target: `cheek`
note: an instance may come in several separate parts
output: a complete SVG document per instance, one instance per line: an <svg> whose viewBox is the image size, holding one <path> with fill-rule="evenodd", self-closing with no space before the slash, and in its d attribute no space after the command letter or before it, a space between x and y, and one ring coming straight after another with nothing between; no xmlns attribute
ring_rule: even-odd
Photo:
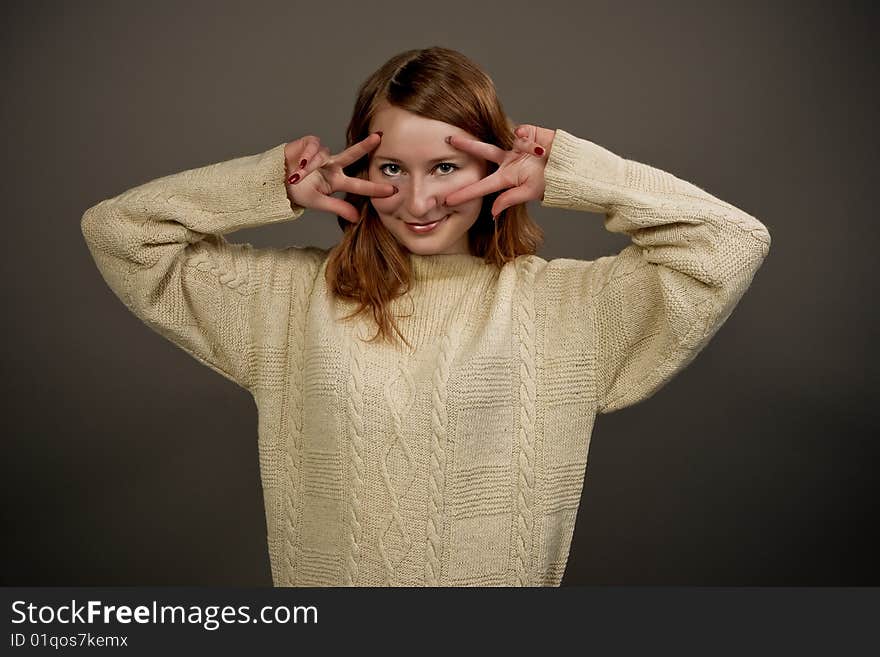
<svg viewBox="0 0 880 657"><path fill-rule="evenodd" d="M469 186L482 180L484 176L481 176L479 171L468 170L463 172L448 183L446 191L447 194ZM457 206L458 210L468 212L480 209L484 198L480 196Z"/></svg>
<svg viewBox="0 0 880 657"><path fill-rule="evenodd" d="M371 197L371 202L374 208L380 215L385 214L389 214L395 211L399 204L399 200L395 198L401 195L397 194L391 197L383 198Z"/></svg>
<svg viewBox="0 0 880 657"><path fill-rule="evenodd" d="M399 203L399 198L400 194L396 194L391 197L371 197L370 201L375 210L380 214L387 214L393 212ZM380 173L371 170L368 176L368 180L372 182L384 183L387 182Z"/></svg>

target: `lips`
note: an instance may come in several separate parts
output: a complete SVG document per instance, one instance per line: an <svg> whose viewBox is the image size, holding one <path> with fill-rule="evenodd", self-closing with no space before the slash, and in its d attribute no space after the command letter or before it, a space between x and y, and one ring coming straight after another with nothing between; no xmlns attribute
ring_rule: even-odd
<svg viewBox="0 0 880 657"><path fill-rule="evenodd" d="M449 215L446 216L434 221L424 223L410 222L404 222L410 225L417 226L427 226L432 224L437 223L443 219L447 218Z"/></svg>
<svg viewBox="0 0 880 657"><path fill-rule="evenodd" d="M417 234L426 234L431 233L438 228L438 226L451 216L451 213L440 219L433 222L423 224L419 223L404 222L410 231Z"/></svg>

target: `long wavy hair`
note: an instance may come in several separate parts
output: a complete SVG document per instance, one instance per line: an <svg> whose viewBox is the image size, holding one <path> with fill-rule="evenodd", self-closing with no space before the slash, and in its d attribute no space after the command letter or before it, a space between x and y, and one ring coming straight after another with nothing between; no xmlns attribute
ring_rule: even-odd
<svg viewBox="0 0 880 657"><path fill-rule="evenodd" d="M430 119L442 121L467 131L481 141L509 150L515 141L516 124L509 119L503 109L492 80L481 68L463 54L451 49L437 46L405 51L392 57L361 84L346 134L346 148L368 137L372 119L381 105L388 104ZM356 224L336 216L344 236L330 251L326 271L327 287L338 297L355 302L359 306L345 320L370 309L378 329L370 343L380 337L390 342L393 330L410 346L394 321L390 307L391 301L411 290L412 278L408 251L381 222L368 197L346 192L344 199L359 211L360 221ZM468 232L468 247L471 254L499 267L521 255L536 253L544 241L543 229L529 217L524 203L503 210L495 223L491 217L491 207L500 191L484 196L479 216ZM368 179L369 154L344 168L345 175ZM499 167L495 162L487 162L489 175Z"/></svg>

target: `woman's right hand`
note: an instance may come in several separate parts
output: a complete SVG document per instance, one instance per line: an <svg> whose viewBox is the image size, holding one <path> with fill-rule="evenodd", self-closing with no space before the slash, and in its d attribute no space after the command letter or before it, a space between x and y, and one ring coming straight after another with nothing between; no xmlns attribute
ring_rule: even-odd
<svg viewBox="0 0 880 657"><path fill-rule="evenodd" d="M352 204L329 195L335 192L342 191L369 197L387 197L397 193L397 188L390 184L378 183L345 175L343 168L365 156L381 142L381 135L373 133L363 140L354 144L337 155L331 155L327 147L321 145L319 137L308 135L285 145L286 169L290 174L286 181L287 195L291 202L302 207L328 211L356 224L359 220L359 214ZM306 159L305 168L299 165Z"/></svg>

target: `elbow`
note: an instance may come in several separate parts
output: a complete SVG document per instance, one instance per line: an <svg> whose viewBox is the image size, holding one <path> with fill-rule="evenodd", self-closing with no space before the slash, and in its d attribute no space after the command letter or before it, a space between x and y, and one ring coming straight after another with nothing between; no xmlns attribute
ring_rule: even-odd
<svg viewBox="0 0 880 657"><path fill-rule="evenodd" d="M769 253L771 241L770 234L765 225L751 217L747 230L742 231L735 243L734 266L730 268L730 273L727 278L725 293L737 299L748 289Z"/></svg>
<svg viewBox="0 0 880 657"><path fill-rule="evenodd" d="M103 206L104 200L86 210L82 216L80 222L80 226L81 232L86 243L91 249L105 241L103 235L106 231L106 213Z"/></svg>
<svg viewBox="0 0 880 657"><path fill-rule="evenodd" d="M81 232L87 246L94 256L110 256L121 259L130 259L132 252L132 244L134 232L123 214L122 214L106 200L91 207L84 212L80 221Z"/></svg>
<svg viewBox="0 0 880 657"><path fill-rule="evenodd" d="M749 240L748 249L750 256L749 262L752 273L756 272L761 266L769 254L771 243L771 236L769 231L765 225L753 217L754 226L748 231Z"/></svg>
<svg viewBox="0 0 880 657"><path fill-rule="evenodd" d="M766 225L753 217L751 217L753 225L749 232L752 239L755 242L756 248L760 251L762 260L769 254L771 243L771 235Z"/></svg>
<svg viewBox="0 0 880 657"><path fill-rule="evenodd" d="M749 244L749 248L758 252L762 259L768 255L771 243L771 237L767 226L754 216L741 211L736 218L734 222L737 226L741 235Z"/></svg>
<svg viewBox="0 0 880 657"><path fill-rule="evenodd" d="M770 233L766 225L753 216L741 212L729 222L726 242L738 264L734 271L750 278L755 274L769 254L771 243Z"/></svg>
<svg viewBox="0 0 880 657"><path fill-rule="evenodd" d="M726 214L725 221L716 224L717 231L714 242L713 255L705 266L706 271L713 275L706 274L705 279L713 281L709 284L710 294L725 300L721 305L729 305L731 299L738 299L749 286L769 253L771 239L769 231L764 224L746 213Z"/></svg>

